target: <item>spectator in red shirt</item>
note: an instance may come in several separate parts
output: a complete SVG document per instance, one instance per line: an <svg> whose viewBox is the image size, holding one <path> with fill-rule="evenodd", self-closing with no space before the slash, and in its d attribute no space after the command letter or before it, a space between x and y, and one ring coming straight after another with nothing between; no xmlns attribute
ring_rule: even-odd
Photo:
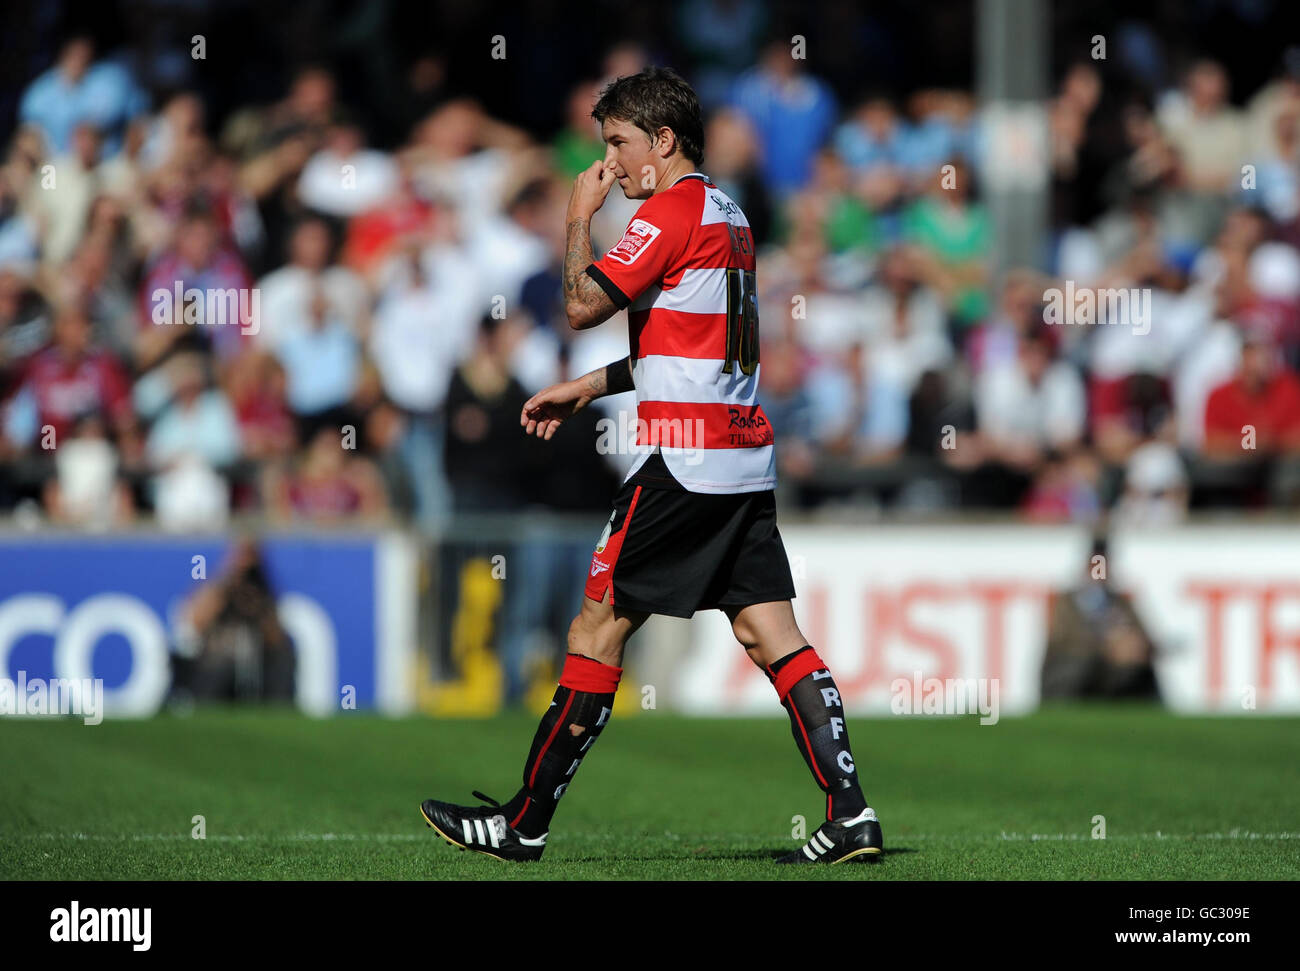
<svg viewBox="0 0 1300 971"><path fill-rule="evenodd" d="M20 394L30 396L34 409L39 435L44 436L47 425L54 430L55 446L71 433L76 420L87 414L102 414L117 433L120 446L127 439L134 440L135 433L128 378L120 363L111 353L91 346L92 324L80 308L71 307L61 312L54 322L53 344L30 359Z"/></svg>
<svg viewBox="0 0 1300 971"><path fill-rule="evenodd" d="M410 239L423 243L430 240L437 213L433 204L420 197L415 186L409 159L399 160L401 176L397 187L388 199L371 209L354 217L348 224L343 260L351 268L367 276L372 275L390 256ZM445 217L447 210L444 204L441 214Z"/></svg>
<svg viewBox="0 0 1300 971"><path fill-rule="evenodd" d="M277 519L303 521L320 524L359 519L373 520L387 514L388 502L382 478L370 460L361 456L354 456L341 445L338 429L322 428L314 435L303 458L292 468L268 467L263 479L263 492L268 512Z"/></svg>
<svg viewBox="0 0 1300 971"><path fill-rule="evenodd" d="M1231 380L1213 390L1207 399L1203 453L1210 458L1228 460L1300 452L1300 379L1283 365L1278 348L1258 335L1245 334L1239 370ZM1254 433L1253 452L1248 434L1252 428Z"/></svg>
<svg viewBox="0 0 1300 971"><path fill-rule="evenodd" d="M240 429L244 454L255 460L287 457L295 445L295 426L285 398L285 376L282 366L269 354L250 352L240 359L239 366L228 368L225 378L225 392L234 409Z"/></svg>

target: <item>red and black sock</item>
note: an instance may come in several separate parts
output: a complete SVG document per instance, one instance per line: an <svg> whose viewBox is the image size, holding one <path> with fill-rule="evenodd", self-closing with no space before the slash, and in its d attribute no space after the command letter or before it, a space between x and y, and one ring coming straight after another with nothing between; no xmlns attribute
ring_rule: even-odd
<svg viewBox="0 0 1300 971"><path fill-rule="evenodd" d="M553 701L541 720L524 767L523 788L502 808L508 823L527 838L536 838L547 832L558 803L582 760L609 719L623 668L604 664L584 655L568 654Z"/></svg>
<svg viewBox="0 0 1300 971"><path fill-rule="evenodd" d="M839 692L828 668L810 645L806 645L767 667L766 672L790 718L794 739L820 788L827 793L827 820L858 816L867 806L856 773Z"/></svg>

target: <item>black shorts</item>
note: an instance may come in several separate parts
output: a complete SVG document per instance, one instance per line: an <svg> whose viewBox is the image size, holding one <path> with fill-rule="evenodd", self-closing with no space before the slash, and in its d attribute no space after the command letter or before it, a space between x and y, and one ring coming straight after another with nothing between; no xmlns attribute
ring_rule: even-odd
<svg viewBox="0 0 1300 971"><path fill-rule="evenodd" d="M789 562L776 524L774 491L727 494L704 494L627 482L616 496L614 509L593 555L584 593L599 602L612 582L611 604L631 610L687 618L699 610L794 599L795 593Z"/></svg>

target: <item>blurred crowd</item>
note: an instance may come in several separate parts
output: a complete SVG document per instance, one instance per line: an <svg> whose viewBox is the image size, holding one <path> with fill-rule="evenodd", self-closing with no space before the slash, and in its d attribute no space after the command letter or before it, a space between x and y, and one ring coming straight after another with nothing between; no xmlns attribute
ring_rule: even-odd
<svg viewBox="0 0 1300 971"><path fill-rule="evenodd" d="M575 335L562 307L563 214L573 176L604 153L590 110L604 82L647 66L654 54L633 41L610 46L596 71L569 90L559 130L536 130L500 119L454 86L438 56L413 59L396 112L377 129L348 93L356 78L323 62L298 68L277 100L213 115L199 93L143 85L118 52L73 35L23 89L0 167L0 512L61 524L106 527L149 517L170 528L219 527L235 514L318 524L407 518L432 530L460 511L603 510L634 455L598 423L635 414L631 394L603 400L548 444L524 438L517 421L529 394L627 354L626 318ZM1149 64L1158 33L1111 60L1057 63L1049 101L1050 227L1039 266L1000 268L993 256L986 117L969 87L846 90L819 75L817 57L792 58L789 39L766 40L757 0L692 0L679 6L685 61L672 64L698 86L706 111L706 173L745 210L760 248L761 400L775 427L783 504L808 508L840 503L922 513L991 507L1046 521L1174 522L1197 506L1280 507L1300 500L1300 47L1286 51L1258 90L1236 91L1223 64L1185 51ZM1050 291L1143 293L1122 320L1097 312L1091 326L1044 321ZM616 242L637 205L614 191L592 225L597 253Z"/></svg>

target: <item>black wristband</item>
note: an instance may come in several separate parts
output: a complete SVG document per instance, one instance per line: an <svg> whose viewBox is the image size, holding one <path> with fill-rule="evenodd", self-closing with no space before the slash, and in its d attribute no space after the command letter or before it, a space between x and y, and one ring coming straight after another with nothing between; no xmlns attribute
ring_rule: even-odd
<svg viewBox="0 0 1300 971"><path fill-rule="evenodd" d="M628 357L615 362L608 364L605 371L607 394L611 395L634 390L635 386L633 381Z"/></svg>

